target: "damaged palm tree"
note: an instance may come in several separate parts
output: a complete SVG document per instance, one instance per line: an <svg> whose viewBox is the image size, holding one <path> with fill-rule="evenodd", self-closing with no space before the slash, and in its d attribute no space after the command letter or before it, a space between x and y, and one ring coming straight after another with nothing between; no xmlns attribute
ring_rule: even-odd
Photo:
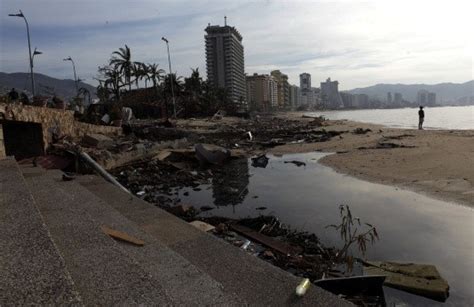
<svg viewBox="0 0 474 307"><path fill-rule="evenodd" d="M336 255L338 259L342 260L345 259L350 266L352 257L348 256L348 251L351 245L357 242L358 249L364 256L367 249L367 243L374 244L379 238L376 228L372 225L368 223L361 223L360 218L351 216L352 214L348 205L339 205L341 221L339 225L332 224L325 227L328 228L333 228L339 231L341 237L344 241L344 245ZM366 227L362 231L361 227Z"/></svg>

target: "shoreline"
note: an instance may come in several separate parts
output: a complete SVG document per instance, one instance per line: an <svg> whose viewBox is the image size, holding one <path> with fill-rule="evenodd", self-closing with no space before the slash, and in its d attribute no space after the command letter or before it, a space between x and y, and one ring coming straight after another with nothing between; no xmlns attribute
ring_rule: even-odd
<svg viewBox="0 0 474 307"><path fill-rule="evenodd" d="M474 130L420 130L397 128L390 128L380 125L343 120L327 120L323 128L327 130L344 131L341 135L326 142L298 144L285 144L271 149L268 153L277 154L287 154L317 151L333 153L317 161L331 168L337 172L371 182L389 185L410 190L430 197L474 208ZM290 113L283 116L293 119L301 119L302 113ZM378 144L390 143L394 146L402 146L397 148L377 148ZM359 134L353 133L356 128L371 129L367 133Z"/></svg>

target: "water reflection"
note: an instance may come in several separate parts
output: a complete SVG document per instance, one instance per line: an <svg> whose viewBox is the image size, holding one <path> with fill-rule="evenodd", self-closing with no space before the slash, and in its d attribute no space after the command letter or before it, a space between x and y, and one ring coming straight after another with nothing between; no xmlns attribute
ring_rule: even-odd
<svg viewBox="0 0 474 307"><path fill-rule="evenodd" d="M249 165L246 159L237 159L229 162L225 167L225 169L215 173L212 180L212 188L214 201L214 205L219 206L217 207L230 205L234 206L243 202L248 193L249 177Z"/></svg>
<svg viewBox="0 0 474 307"><path fill-rule="evenodd" d="M420 194L383 185L370 183L337 173L316 161L325 154L311 153L279 157L271 157L266 168L254 168L246 161L229 166L229 171L224 170L222 175L227 174L227 178L216 180L218 188L191 193L186 201L198 207L214 203L220 207L203 214L225 216L237 218L262 214L255 208L262 207L269 207L264 213L277 215L283 222L294 227L316 233L328 245L340 245L338 233L324 227L339 221L338 204L349 204L352 212L364 221L374 224L377 228L381 238L368 252L368 258L375 260L387 260L435 264L451 286L450 297L444 305L463 306L474 304L474 240L474 214L472 209L465 207L429 198ZM418 306L433 306L439 303L421 298L413 298L411 303ZM227 186L244 192L238 197L228 199L225 191ZM298 160L306 163L306 167L298 167L292 163L284 164L288 160ZM396 296L397 291L390 291L399 299L405 300L410 295ZM229 203L234 206L222 206Z"/></svg>

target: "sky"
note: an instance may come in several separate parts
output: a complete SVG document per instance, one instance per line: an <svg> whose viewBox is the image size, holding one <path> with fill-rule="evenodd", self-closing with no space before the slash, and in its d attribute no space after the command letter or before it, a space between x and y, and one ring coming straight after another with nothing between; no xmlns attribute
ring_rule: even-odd
<svg viewBox="0 0 474 307"><path fill-rule="evenodd" d="M20 18L7 15L22 10L30 24L31 45L44 53L35 57L35 71L62 79L72 79L72 65L61 59L70 56L75 60L78 77L95 86L98 66L107 63L113 51L127 44L131 49L133 61L159 64L162 69L168 70L166 46L160 37L166 36L170 43L172 71L187 77L196 66L205 78L204 30L208 23L223 25L226 15L228 25L235 26L243 37L246 74L268 73L276 68L289 75L289 83L299 85L299 74L305 72L312 74L312 85L316 87L328 77L339 82L340 89L349 89L383 83L420 83L465 82L474 78L474 18L474 0L394 0L353 1L303 0L196 0L192 1L166 0L0 0L0 72L28 72L28 51L25 22Z"/></svg>

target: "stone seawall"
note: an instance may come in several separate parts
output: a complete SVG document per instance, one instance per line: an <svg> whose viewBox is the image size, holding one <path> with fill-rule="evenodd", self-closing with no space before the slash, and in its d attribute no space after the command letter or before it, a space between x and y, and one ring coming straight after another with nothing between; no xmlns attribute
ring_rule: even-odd
<svg viewBox="0 0 474 307"><path fill-rule="evenodd" d="M6 104L0 104L0 157L6 156L4 144L3 132L1 122L2 120L23 122L38 123L42 125L43 143L46 149L51 142L53 132L59 132L60 135L67 135L73 138L80 138L86 134L97 133L107 135L117 135L121 134L121 128L119 127L94 125L76 121L74 118L74 111L41 107Z"/></svg>

